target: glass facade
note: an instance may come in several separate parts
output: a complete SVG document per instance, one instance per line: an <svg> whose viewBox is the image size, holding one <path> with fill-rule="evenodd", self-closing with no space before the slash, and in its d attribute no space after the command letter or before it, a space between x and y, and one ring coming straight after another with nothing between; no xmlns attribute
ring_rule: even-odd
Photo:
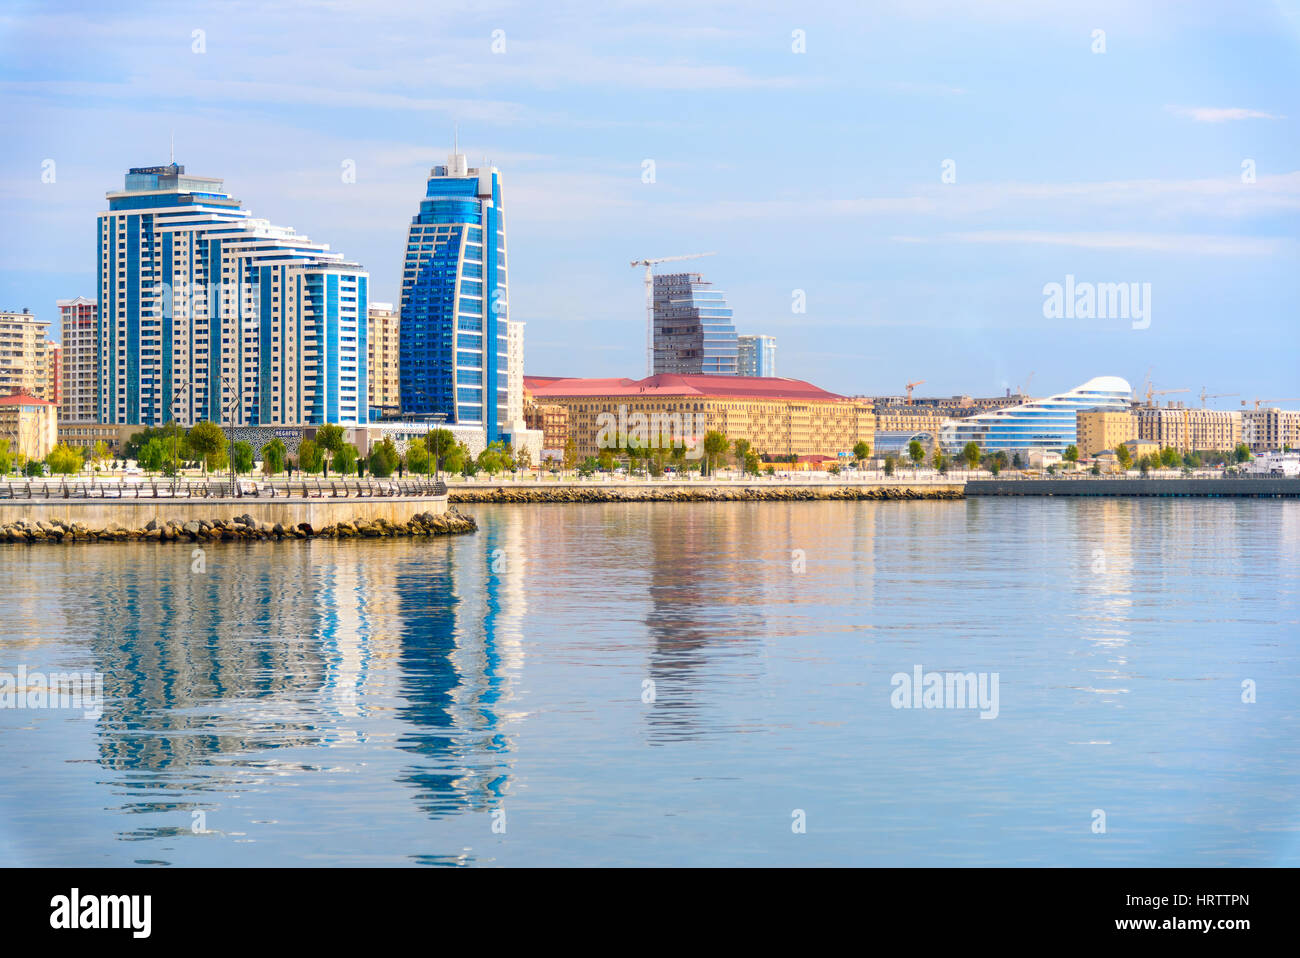
<svg viewBox="0 0 1300 958"><path fill-rule="evenodd" d="M722 292L716 290L696 272L655 275L653 290L654 316L654 373L738 375L738 343L730 309Z"/></svg>
<svg viewBox="0 0 1300 958"><path fill-rule="evenodd" d="M159 426L173 418L185 426L201 420L252 426L364 422L368 417L364 392L367 277L360 267L287 228L251 216L216 178L186 175L183 165L130 168L122 190L107 193L109 208L97 218L96 237L99 255L96 417L100 422Z"/></svg>
<svg viewBox="0 0 1300 958"><path fill-rule="evenodd" d="M1131 387L1127 381L1118 377L1097 377L1065 393L945 423L940 427L940 440L946 452L957 453L970 442L976 442L983 451L1047 450L1061 452L1068 446L1077 443L1077 413L1082 410L1102 410L1125 411L1130 407Z"/></svg>
<svg viewBox="0 0 1300 958"><path fill-rule="evenodd" d="M754 377L776 377L776 345L774 337L763 335L745 335L738 337L738 375Z"/></svg>
<svg viewBox="0 0 1300 958"><path fill-rule="evenodd" d="M496 439L506 418L508 357L507 352L508 289L505 224L498 170L467 168L464 154L453 154L446 165L434 167L418 212L411 221L403 269L399 335L401 411L409 415L444 414L447 422L484 426L490 441Z"/></svg>

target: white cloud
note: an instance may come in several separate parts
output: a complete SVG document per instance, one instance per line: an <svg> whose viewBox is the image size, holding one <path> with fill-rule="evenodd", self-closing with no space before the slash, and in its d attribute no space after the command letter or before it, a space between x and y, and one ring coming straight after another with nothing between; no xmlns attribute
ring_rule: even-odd
<svg viewBox="0 0 1300 958"><path fill-rule="evenodd" d="M1177 116L1193 119L1197 122L1210 123L1218 123L1227 121L1247 119L1284 119L1285 117L1268 113L1263 111L1245 108L1186 107L1170 105L1165 108Z"/></svg>
<svg viewBox="0 0 1300 958"><path fill-rule="evenodd" d="M1104 250L1123 250L1200 255L1271 255L1293 245L1291 239L1221 235L1100 232L1061 232L1026 230L986 230L949 233L933 238L908 236L892 237L893 241L1007 245L1060 246Z"/></svg>

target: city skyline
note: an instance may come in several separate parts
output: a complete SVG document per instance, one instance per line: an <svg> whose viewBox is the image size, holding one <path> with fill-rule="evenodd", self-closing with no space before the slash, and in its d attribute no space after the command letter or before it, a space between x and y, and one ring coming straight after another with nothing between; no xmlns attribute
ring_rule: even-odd
<svg viewBox="0 0 1300 958"><path fill-rule="evenodd" d="M1180 387L1267 396L1295 396L1292 274L1297 264L1296 22L1280 7L1243 10L1225 32L1207 4L1161 5L1141 14L1103 3L1019 16L934 2L861 13L784 12L762 4L741 24L715 6L693 7L692 26L667 28L634 7L552 26L515 4L490 5L438 26L432 52L401 32L418 11L336 5L329 30L349 36L337 77L300 48L282 50L275 26L293 22L315 40L323 27L309 12L270 5L256 22L198 4L191 25L151 23L148 3L109 26L88 26L74 3L0 20L6 62L0 71L15 133L2 205L14 228L0 244L0 304L56 319L54 302L95 291L83 220L121 169L164 157L171 133L193 172L221 176L251 209L344 249L371 272L374 299L400 301L399 259L413 183L446 153L458 121L462 149L507 171L515 247L515 318L531 322L529 369L556 375L635 374L643 336L638 279L628 259L718 248L707 270L749 329L782 339L782 372L843 393L897 393L900 382L925 377L931 394L995 394L1033 375L1045 396L1098 373ZM1093 283L1150 283L1154 307L1146 329L1121 319L1046 319L1043 287L1070 277ZM1215 77L1247 52L1258 68L1227 83ZM921 69L907 59L923 38L941 53ZM75 64L52 50L79 47ZM566 93L563 111L547 91Z"/></svg>

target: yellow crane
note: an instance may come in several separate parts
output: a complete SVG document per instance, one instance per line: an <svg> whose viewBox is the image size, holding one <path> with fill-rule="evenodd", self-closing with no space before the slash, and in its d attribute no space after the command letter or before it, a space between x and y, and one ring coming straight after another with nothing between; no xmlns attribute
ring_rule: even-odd
<svg viewBox="0 0 1300 958"><path fill-rule="evenodd" d="M1236 393L1222 394L1208 394L1204 385L1199 396L1202 404L1202 408L1206 408L1206 400L1209 398L1222 398L1240 396Z"/></svg>
<svg viewBox="0 0 1300 958"><path fill-rule="evenodd" d="M906 384L906 405L913 405L913 400L912 395L913 387L924 384L926 380L919 380L921 381L910 382Z"/></svg>
<svg viewBox="0 0 1300 958"><path fill-rule="evenodd" d="M1300 402L1300 398L1292 397L1285 397L1281 398L1276 398L1254 399L1254 407L1257 411L1263 403L1284 402ZM1240 404L1244 407L1247 403L1247 400L1242 399Z"/></svg>

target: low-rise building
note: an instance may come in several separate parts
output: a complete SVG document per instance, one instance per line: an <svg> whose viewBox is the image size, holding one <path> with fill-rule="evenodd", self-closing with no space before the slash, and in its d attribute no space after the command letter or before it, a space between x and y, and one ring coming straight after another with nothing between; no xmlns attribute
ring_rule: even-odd
<svg viewBox="0 0 1300 958"><path fill-rule="evenodd" d="M57 404L29 393L18 392L0 397L0 438L9 440L9 453L24 456L30 460L44 459L57 443Z"/></svg>
<svg viewBox="0 0 1300 958"><path fill-rule="evenodd" d="M131 437L147 428L138 424L106 424L94 422L66 422L60 419L57 425L57 439L58 443L77 448L93 449L98 442L104 442L111 453L116 454L123 452L125 445Z"/></svg>
<svg viewBox="0 0 1300 958"><path fill-rule="evenodd" d="M629 441L646 447L686 445L689 455L698 455L706 432L721 431L729 440L746 439L757 454L770 456L807 455L837 456L850 452L858 441L873 442L875 421L870 404L828 392L806 382L792 379L717 375L660 374L639 380L526 377L526 386L539 403L562 405L568 410L569 426L580 459L598 455L602 448L621 448Z"/></svg>

